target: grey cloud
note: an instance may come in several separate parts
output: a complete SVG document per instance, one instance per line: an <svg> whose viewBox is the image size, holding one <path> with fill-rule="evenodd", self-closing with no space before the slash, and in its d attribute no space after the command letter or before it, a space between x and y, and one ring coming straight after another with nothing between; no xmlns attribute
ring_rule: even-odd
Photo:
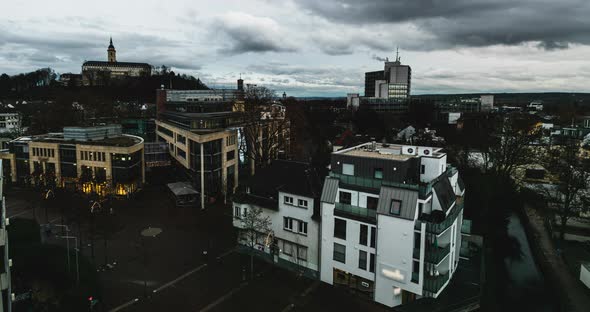
<svg viewBox="0 0 590 312"><path fill-rule="evenodd" d="M432 42L424 42L426 49L446 48L454 46L485 46L498 44L515 45L527 42L539 42L538 48L550 50L567 48L570 43L590 44L590 8L590 2L583 0L563 0L559 1L541 0L449 0L445 1L429 0L369 0L365 1L345 0L296 0L301 6L318 15L343 24L389 24L410 23L434 37ZM405 46L412 45L412 42L405 42Z"/></svg>
<svg viewBox="0 0 590 312"><path fill-rule="evenodd" d="M278 23L270 18L258 17L242 13L229 13L216 19L212 26L212 31L216 36L219 32L227 37L229 44L218 52L231 55L252 52L256 53L267 52L291 52L296 51L296 48L285 42L286 34L282 32Z"/></svg>

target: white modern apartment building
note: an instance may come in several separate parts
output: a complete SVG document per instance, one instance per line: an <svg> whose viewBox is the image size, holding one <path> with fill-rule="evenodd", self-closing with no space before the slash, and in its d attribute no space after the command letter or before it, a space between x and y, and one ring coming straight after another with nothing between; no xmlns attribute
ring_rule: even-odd
<svg viewBox="0 0 590 312"><path fill-rule="evenodd" d="M321 280L330 284L351 288L386 306L392 307L424 297L438 297L449 283L458 265L461 239L464 187L456 169L448 165L446 154L439 148L382 144L371 142L332 153L330 176L326 177L321 197Z"/></svg>
<svg viewBox="0 0 590 312"><path fill-rule="evenodd" d="M312 278L319 278L319 237L320 233L319 210L319 197L321 189L318 176L307 163L281 160L274 160L269 167L257 169L256 175L252 177L242 186L243 190L233 197L233 226L239 229L243 228L243 218L254 208L262 208L264 217L269 217L271 223L269 232L258 233L255 247L257 256L283 267L301 272ZM237 242L245 247L244 252L252 252L251 248L240 234Z"/></svg>
<svg viewBox="0 0 590 312"><path fill-rule="evenodd" d="M21 118L19 113L11 112L0 112L0 134L11 134L20 135L22 130Z"/></svg>

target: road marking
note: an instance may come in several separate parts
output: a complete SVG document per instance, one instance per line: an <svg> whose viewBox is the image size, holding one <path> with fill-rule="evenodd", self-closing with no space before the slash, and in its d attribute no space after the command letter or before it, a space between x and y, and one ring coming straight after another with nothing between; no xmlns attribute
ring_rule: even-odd
<svg viewBox="0 0 590 312"><path fill-rule="evenodd" d="M154 293L162 290L175 284L181 280L196 272L200 271L202 269L208 265L206 264L202 264L194 269L185 273L177 278L153 290Z"/></svg>
<svg viewBox="0 0 590 312"><path fill-rule="evenodd" d="M134 304L140 300L137 298L135 298L131 300L109 311L110 312L116 312L121 310L125 308Z"/></svg>
<svg viewBox="0 0 590 312"><path fill-rule="evenodd" d="M204 308L200 310L200 312L204 312L208 311L212 309L235 294L237 292L243 288L248 284L248 282L244 282L239 286L233 289L212 303L208 305Z"/></svg>
<svg viewBox="0 0 590 312"><path fill-rule="evenodd" d="M151 292L154 294L174 285L183 279L199 271L207 266L207 264L203 264L185 273L173 280L164 284ZM114 312L119 311L129 306L130 306L139 301L138 297L131 300L125 303L110 310L109 312ZM231 248L220 255L216 259L221 259L235 251L235 248Z"/></svg>
<svg viewBox="0 0 590 312"><path fill-rule="evenodd" d="M32 209L28 210L26 210L21 212L8 217L9 218L11 218L16 217L21 215L32 211Z"/></svg>

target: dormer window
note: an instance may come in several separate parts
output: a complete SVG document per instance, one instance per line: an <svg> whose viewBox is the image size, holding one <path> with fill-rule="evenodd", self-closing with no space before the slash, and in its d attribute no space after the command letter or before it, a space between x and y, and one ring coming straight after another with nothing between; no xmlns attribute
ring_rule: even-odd
<svg viewBox="0 0 590 312"><path fill-rule="evenodd" d="M401 213L401 203L403 203L399 200L394 200L396 199L392 200L390 208L390 214L399 216Z"/></svg>

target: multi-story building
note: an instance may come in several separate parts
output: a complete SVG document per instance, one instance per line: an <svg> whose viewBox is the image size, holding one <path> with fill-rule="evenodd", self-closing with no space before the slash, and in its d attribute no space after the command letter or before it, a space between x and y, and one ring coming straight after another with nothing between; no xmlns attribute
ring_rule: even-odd
<svg viewBox="0 0 590 312"><path fill-rule="evenodd" d="M330 175L325 179L321 200L321 281L353 289L380 303L391 307L423 297L438 297L449 283L458 265L461 239L464 187L456 169L447 164L447 156L440 148L379 144L373 142L338 151L332 154Z"/></svg>
<svg viewBox="0 0 590 312"><path fill-rule="evenodd" d="M8 240L9 238L7 228L9 221L6 214L6 204L3 189L4 177L0 176L0 218L1 216L0 225L0 257L2 257L2 265L0 268L0 312L7 311L8 312L12 311L12 295L11 272L11 266L12 264L9 255L9 247ZM3 172L2 167L2 163L0 163L0 172Z"/></svg>
<svg viewBox="0 0 590 312"><path fill-rule="evenodd" d="M11 134L20 135L20 132L22 132L22 124L21 117L19 113L15 112L3 111L5 112L0 112L0 135L7 134Z"/></svg>
<svg viewBox="0 0 590 312"><path fill-rule="evenodd" d="M395 62L385 61L384 70L380 71L365 72L365 97L361 99L360 104L361 108L385 112L391 112L398 113L407 111L410 98L411 84L411 67L407 65L402 65L398 54Z"/></svg>
<svg viewBox="0 0 590 312"><path fill-rule="evenodd" d="M236 108L237 90L170 90L162 89L157 91L157 99L158 119L156 123L157 142L168 142L169 152L176 163L185 169L187 176L200 195L200 206L204 208L206 197L213 197L222 194L232 194L238 182L238 128L242 123L242 114Z"/></svg>
<svg viewBox="0 0 590 312"><path fill-rule="evenodd" d="M157 117L156 126L157 142L168 142L170 155L178 164L186 169L187 177L200 194L200 206L204 206L206 197L232 194L237 186L238 178L238 167L241 159L243 166L251 173L255 172L254 166L265 164L288 152L289 132L289 125L284 106L273 105L245 108L243 82L240 78L237 89L177 90L158 89L157 98Z"/></svg>
<svg viewBox="0 0 590 312"><path fill-rule="evenodd" d="M54 186L74 189L78 188L87 193L126 195L130 194L140 189L145 181L144 154L144 140L140 137L122 134L121 125L107 125L103 126L79 127L64 127L63 133L51 133L43 135L20 137L10 142L8 150L3 150L0 156L12 182L50 184Z"/></svg>
<svg viewBox="0 0 590 312"><path fill-rule="evenodd" d="M104 85L110 79L114 79L128 77L135 77L150 76L152 67L150 64L133 62L118 62L116 58L116 51L111 38L107 51L108 61L87 61L82 64L82 84L85 86Z"/></svg>
<svg viewBox="0 0 590 312"><path fill-rule="evenodd" d="M252 208L262 208L263 216L270 218L270 233L258 233L259 238L255 247L256 253L264 259L270 260L280 266L302 272L313 278L319 278L320 259L319 250L320 225L319 218L319 196L321 189L319 178L314 170L306 163L282 160L274 160L270 166L258 170L254 176L250 177L243 187L244 191L237 194L233 197L234 215L233 225L239 230L243 228L242 220ZM244 251L253 252L247 242L241 234L237 241L244 247Z"/></svg>

